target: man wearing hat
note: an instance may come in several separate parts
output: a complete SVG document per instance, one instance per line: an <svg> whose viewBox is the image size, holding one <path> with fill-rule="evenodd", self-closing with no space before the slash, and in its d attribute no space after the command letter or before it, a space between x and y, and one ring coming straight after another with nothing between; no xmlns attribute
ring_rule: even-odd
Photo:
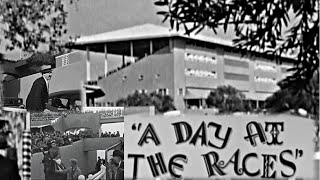
<svg viewBox="0 0 320 180"><path fill-rule="evenodd" d="M115 160L116 160L119 165L119 168L124 169L124 164L123 159L124 155L122 151L118 150L114 150L113 153L113 155L112 155Z"/></svg>
<svg viewBox="0 0 320 180"><path fill-rule="evenodd" d="M64 169L65 168L61 162L61 158L60 151L59 147L57 146L55 141L53 140L51 143L51 148L49 150L50 155L51 159L53 159L57 164L60 169Z"/></svg>
<svg viewBox="0 0 320 180"><path fill-rule="evenodd" d="M28 111L33 112L43 112L46 108L46 103L48 103L49 93L49 81L51 80L52 74L51 65L45 65L41 67L41 69L42 77L39 78L35 80L33 84L29 94L26 101L26 107Z"/></svg>
<svg viewBox="0 0 320 180"><path fill-rule="evenodd" d="M19 174L19 171L18 166L16 161L11 160L6 157L7 156L7 152L6 149L9 148L6 138L4 135L0 135L0 179L3 180L20 180L21 178Z"/></svg>
<svg viewBox="0 0 320 180"><path fill-rule="evenodd" d="M123 180L124 178L124 170L121 168L119 168L120 165L119 164L115 158L111 158L109 161L109 173L108 171L109 179L112 180Z"/></svg>

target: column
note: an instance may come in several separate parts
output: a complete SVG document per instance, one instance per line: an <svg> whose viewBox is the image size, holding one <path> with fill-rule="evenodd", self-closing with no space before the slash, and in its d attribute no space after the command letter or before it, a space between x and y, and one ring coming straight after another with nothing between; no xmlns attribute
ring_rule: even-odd
<svg viewBox="0 0 320 180"><path fill-rule="evenodd" d="M102 126L100 123L99 134L99 138L101 137L102 131L101 125Z"/></svg>
<svg viewBox="0 0 320 180"><path fill-rule="evenodd" d="M90 53L89 48L87 45L86 50L87 57L86 60L86 67L87 75L86 73L87 77L87 81L90 81L91 74L90 67L91 67L90 60L90 55L89 51Z"/></svg>
<svg viewBox="0 0 320 180"><path fill-rule="evenodd" d="M87 102L86 93L86 89L84 87L84 82L82 81L80 82L81 90L81 107L84 108L82 107L87 107Z"/></svg>
<svg viewBox="0 0 320 180"><path fill-rule="evenodd" d="M106 77L107 76L108 68L108 64L107 49L107 44L105 44L104 47L105 58L104 65L105 65L104 70L104 76Z"/></svg>
<svg viewBox="0 0 320 180"><path fill-rule="evenodd" d="M207 108L206 99L202 99L202 104L203 108Z"/></svg>
<svg viewBox="0 0 320 180"><path fill-rule="evenodd" d="M173 39L171 38L169 38L169 51L172 52L173 50Z"/></svg>
<svg viewBox="0 0 320 180"><path fill-rule="evenodd" d="M122 64L121 69L125 64L125 55L123 53L122 58Z"/></svg>
<svg viewBox="0 0 320 180"><path fill-rule="evenodd" d="M150 48L150 55L153 54L153 43L151 39L150 41L150 46L149 44Z"/></svg>
<svg viewBox="0 0 320 180"><path fill-rule="evenodd" d="M133 58L133 43L134 42L130 41L130 56L131 60L130 58L131 62Z"/></svg>

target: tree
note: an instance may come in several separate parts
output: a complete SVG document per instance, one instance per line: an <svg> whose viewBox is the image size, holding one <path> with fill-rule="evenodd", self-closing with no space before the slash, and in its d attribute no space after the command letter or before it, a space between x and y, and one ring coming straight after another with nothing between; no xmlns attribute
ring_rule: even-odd
<svg viewBox="0 0 320 180"><path fill-rule="evenodd" d="M227 86L220 86L216 89L210 92L209 96L206 100L206 102L209 108L211 107L215 107L219 109L220 111L225 112L229 112L244 111L245 109L245 105L244 101L245 99L245 95L241 92L235 88L229 85Z"/></svg>
<svg viewBox="0 0 320 180"><path fill-rule="evenodd" d="M41 45L48 45L47 50L52 53L58 53L63 51L63 44L61 41L62 36L67 33L66 24L67 13L61 0L2 0L0 3L0 23L5 26L2 30L4 35L4 39L8 40L6 46L6 50L13 50L16 48L29 52L36 52ZM75 0L69 0L69 3L73 3Z"/></svg>
<svg viewBox="0 0 320 180"><path fill-rule="evenodd" d="M137 91L135 91L134 94L130 95L128 95L127 100L127 105L130 106L147 106L151 105L151 101L150 97L146 94L144 93L140 93Z"/></svg>
<svg viewBox="0 0 320 180"><path fill-rule="evenodd" d="M294 67L288 70L294 73L278 83L281 89L294 89L308 93L312 99L318 99L319 93L317 89L313 89L312 80L313 76L319 76L319 1L315 0L279 0L275 1L265 0L199 0L195 1L181 0L160 0L154 3L158 6L168 7L168 11L160 11L157 13L164 16L164 21L169 20L172 28L179 30L179 26L183 26L187 34L195 32L197 33L201 31L206 27L212 29L216 34L218 28L223 28L225 33L229 27L234 30L236 38L233 41L237 49L258 52L271 56L281 63L282 56L294 55Z"/></svg>
<svg viewBox="0 0 320 180"><path fill-rule="evenodd" d="M319 113L319 103L318 99L312 99L311 94L304 90L296 91L298 90L293 88L291 89L286 88L288 89L281 89L276 92L271 96L267 98L266 103L266 108L270 109L273 112L281 112L293 109L296 111L300 108L304 109L308 112L313 115L317 118ZM319 83L315 83L319 81L319 76L314 76L314 77L311 82L318 86L313 87L313 89L319 89Z"/></svg>
<svg viewBox="0 0 320 180"><path fill-rule="evenodd" d="M176 109L174 105L173 100L170 96L166 95L164 95L154 92L153 91L150 95L151 99L151 104L155 106L156 111L161 113L173 110L177 110Z"/></svg>
<svg viewBox="0 0 320 180"><path fill-rule="evenodd" d="M173 100L170 96L166 95L158 94L160 93L153 92L149 94L143 93L139 93L138 91L134 91L136 92L132 94L127 96L126 98L120 98L116 103L117 106L155 106L155 109L157 113L161 113L166 112L171 110L175 110L176 108L174 107Z"/></svg>

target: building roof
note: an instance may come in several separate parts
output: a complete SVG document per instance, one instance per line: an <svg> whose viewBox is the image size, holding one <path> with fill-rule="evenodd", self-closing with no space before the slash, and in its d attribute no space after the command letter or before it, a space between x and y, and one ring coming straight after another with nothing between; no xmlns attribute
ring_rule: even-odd
<svg viewBox="0 0 320 180"><path fill-rule="evenodd" d="M184 38L216 44L229 47L234 47L232 39L220 38L222 37L212 35L212 36L199 33L198 34L192 33L188 36L183 29L179 31L162 26L151 24L143 24L131 27L108 32L91 35L83 36L78 38L72 42L68 45L72 48L81 49L85 49L84 45L89 45L102 43L121 42L131 41L135 40L152 39L158 38L179 37ZM297 54L287 54L280 57L292 59L296 58ZM258 53L262 53L262 51L255 51Z"/></svg>
<svg viewBox="0 0 320 180"><path fill-rule="evenodd" d="M219 44L227 46L232 46L232 41L228 40L220 39L215 37L205 36L200 34L194 35L196 34L187 35L182 31L171 30L170 28L152 24L145 24L122 29L93 35L83 36L75 40L75 45L80 45L111 42L124 41L134 40L149 39L157 38L174 37L182 37L191 39L204 41L212 43Z"/></svg>

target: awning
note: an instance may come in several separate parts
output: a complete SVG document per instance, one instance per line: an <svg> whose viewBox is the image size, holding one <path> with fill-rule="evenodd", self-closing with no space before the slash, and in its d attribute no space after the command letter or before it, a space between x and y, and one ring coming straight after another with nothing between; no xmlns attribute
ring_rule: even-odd
<svg viewBox="0 0 320 180"><path fill-rule="evenodd" d="M210 94L211 90L201 89L187 89L186 92L186 96L185 94L184 99L207 99L208 95Z"/></svg>
<svg viewBox="0 0 320 180"><path fill-rule="evenodd" d="M84 85L84 87L86 90L87 95L92 98L96 98L103 97L105 94L101 88L100 86L92 85Z"/></svg>
<svg viewBox="0 0 320 180"><path fill-rule="evenodd" d="M80 100L81 95L81 91L80 89L76 89L74 90L67 90L55 92L50 94L49 97L51 99L56 98L71 99L76 100Z"/></svg>

